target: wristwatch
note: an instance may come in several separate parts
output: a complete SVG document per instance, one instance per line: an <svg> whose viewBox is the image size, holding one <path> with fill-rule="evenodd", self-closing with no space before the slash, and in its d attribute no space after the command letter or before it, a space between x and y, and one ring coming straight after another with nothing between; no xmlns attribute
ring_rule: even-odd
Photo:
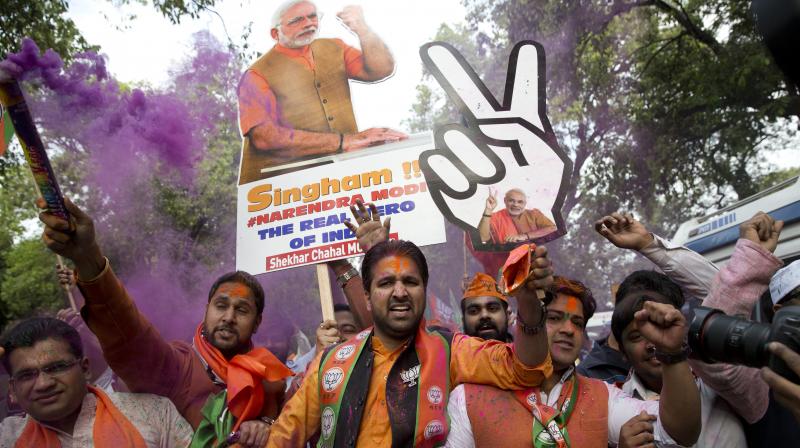
<svg viewBox="0 0 800 448"><path fill-rule="evenodd" d="M353 278L359 275L359 271L357 270L351 265L349 270L342 274L337 277L337 282L339 283L340 287L344 288L348 281Z"/></svg>
<svg viewBox="0 0 800 448"><path fill-rule="evenodd" d="M656 350L655 354L655 358L660 362L665 365L672 365L686 360L691 352L690 347L685 342L678 353L669 353L663 352Z"/></svg>

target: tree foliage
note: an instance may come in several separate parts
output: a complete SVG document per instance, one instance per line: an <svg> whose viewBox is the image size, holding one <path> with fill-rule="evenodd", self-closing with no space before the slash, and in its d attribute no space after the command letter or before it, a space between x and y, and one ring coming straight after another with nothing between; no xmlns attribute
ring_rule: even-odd
<svg viewBox="0 0 800 448"><path fill-rule="evenodd" d="M796 137L796 115L800 110L798 92L785 81L756 32L747 0L583 0L464 0L469 15L465 24L440 28L436 39L451 42L463 53L496 96L502 97L509 51L515 42L531 39L542 43L546 51L548 114L560 144L575 162L563 210L568 219L568 236L552 244L551 253L560 272L586 281L603 291L620 278L609 273L630 264L631 258L621 257L593 232L592 223L602 215L622 209L634 210L653 231L670 234L681 221L753 194L774 179L766 173L776 169L765 162L764 154ZM417 88L417 100L408 123L416 128L455 121L456 112L446 103L437 85L427 76Z"/></svg>

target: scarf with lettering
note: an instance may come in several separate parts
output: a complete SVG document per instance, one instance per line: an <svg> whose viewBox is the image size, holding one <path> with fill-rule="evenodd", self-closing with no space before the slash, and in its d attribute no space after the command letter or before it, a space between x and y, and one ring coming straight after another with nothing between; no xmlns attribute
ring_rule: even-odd
<svg viewBox="0 0 800 448"><path fill-rule="evenodd" d="M408 444L404 444L394 430L396 425L391 422L393 439L392 446L434 447L444 445L448 430L446 407L449 394L449 374L450 342L440 332L427 330L424 318L419 325L414 340L413 349L418 360L417 364L399 372L399 378L413 394L407 402L398 404L402 406L415 407L415 422L412 434L408 427ZM371 348L372 329L370 328L328 351L321 361L319 373L320 379L321 435L318 447L330 447L336 445L337 430L348 429L357 434L358 428L339 428L341 413L364 412L342 406L349 391L347 387L351 380L369 383L370 367L367 376L352 377L354 368L367 353ZM387 387L387 400L397 400L397 396L390 396L389 392L397 378L390 372ZM409 349L393 365L392 373L402 360Z"/></svg>
<svg viewBox="0 0 800 448"><path fill-rule="evenodd" d="M114 404L105 392L98 388L88 385L88 391L97 397L97 403L93 428L93 443L96 448L119 448L123 447L138 448L146 448L146 443L138 430ZM32 447L43 448L60 448L61 444L55 432L41 424L30 417L14 447L16 448Z"/></svg>
<svg viewBox="0 0 800 448"><path fill-rule="evenodd" d="M566 378L562 380L562 387L555 408L539 401L541 388L537 387L524 390L514 391L515 398L533 414L532 440L535 448L567 448L571 446L567 428L567 424L577 402L579 386L577 376L571 368Z"/></svg>

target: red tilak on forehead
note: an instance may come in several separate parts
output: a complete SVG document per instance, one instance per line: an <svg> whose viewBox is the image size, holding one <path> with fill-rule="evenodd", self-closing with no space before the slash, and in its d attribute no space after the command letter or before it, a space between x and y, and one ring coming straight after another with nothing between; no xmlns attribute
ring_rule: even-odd
<svg viewBox="0 0 800 448"><path fill-rule="evenodd" d="M218 294L223 294L228 296L245 297L249 297L251 293L250 289L246 286L240 283L225 283L220 285L217 291Z"/></svg>
<svg viewBox="0 0 800 448"><path fill-rule="evenodd" d="M577 312L579 308L580 303L578 299L574 297L568 295L567 299L566 308L566 312L573 314Z"/></svg>
<svg viewBox="0 0 800 448"><path fill-rule="evenodd" d="M410 262L407 257L399 256L391 256L387 257L386 261L390 268L393 273L398 274L402 271L410 268Z"/></svg>

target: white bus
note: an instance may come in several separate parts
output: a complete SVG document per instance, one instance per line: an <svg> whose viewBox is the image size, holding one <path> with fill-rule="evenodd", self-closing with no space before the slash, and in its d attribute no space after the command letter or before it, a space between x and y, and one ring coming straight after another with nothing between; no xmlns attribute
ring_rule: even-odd
<svg viewBox="0 0 800 448"><path fill-rule="evenodd" d="M675 234L672 241L677 244L683 245L701 254L716 264L723 265L729 259L739 235L739 225L751 218L756 213L763 210L777 220L783 220L785 224L775 254L787 263L800 258L800 176L797 176L715 212L699 218L690 219L682 224Z"/></svg>

